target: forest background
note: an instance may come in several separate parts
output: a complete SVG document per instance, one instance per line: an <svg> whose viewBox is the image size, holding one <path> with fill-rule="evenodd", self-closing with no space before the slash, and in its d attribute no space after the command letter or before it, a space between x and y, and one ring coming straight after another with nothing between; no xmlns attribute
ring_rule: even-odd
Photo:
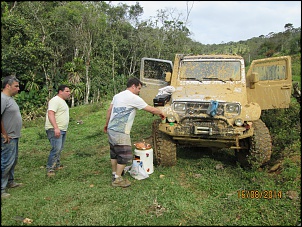
<svg viewBox="0 0 302 227"><path fill-rule="evenodd" d="M300 61L300 48L301 28L294 28L292 23L284 24L284 32L266 34L244 41L207 45L191 40L190 33L185 20L181 20L179 15L170 13L169 10L160 10L156 18L151 20L139 20L144 10L138 3L130 6L126 4L116 6L100 1L1 1L1 63L2 77L15 74L20 81L20 93L16 98L20 106L24 120L31 120L44 115L46 103L56 92L58 85L64 83L71 87L72 97L69 105L72 107L84 104L104 101L125 88L127 78L134 76L139 77L140 63L142 57L159 58L173 61L176 53L190 54L237 54L243 56L248 67L252 60L267 57L289 55L293 56L293 76L299 75L299 67L294 64Z"/></svg>

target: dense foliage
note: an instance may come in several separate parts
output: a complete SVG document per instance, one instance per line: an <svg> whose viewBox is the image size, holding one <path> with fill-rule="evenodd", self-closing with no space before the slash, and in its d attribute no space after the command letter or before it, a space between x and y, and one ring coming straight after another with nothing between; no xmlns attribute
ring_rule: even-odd
<svg viewBox="0 0 302 227"><path fill-rule="evenodd" d="M72 91L71 107L95 102L101 102L124 88L126 79L131 76L139 76L140 61L142 57L149 57L173 60L176 53L211 54L217 53L242 55L245 59L247 66L255 59L272 56L297 55L296 64L300 66L300 46L301 28L295 28L289 23L284 26L285 32L272 33L244 41L207 45L193 41L190 37L190 31L185 21L175 16L167 10L160 10L156 18L142 21L140 17L144 11L138 2L134 5L121 4L117 6L101 1L1 1L1 61L2 77L9 75L16 75L21 81L21 92L16 98L21 107L23 116L29 120L44 115L46 103L55 93L59 84L66 83L71 87ZM301 69L296 66L293 70L293 77L300 77Z"/></svg>

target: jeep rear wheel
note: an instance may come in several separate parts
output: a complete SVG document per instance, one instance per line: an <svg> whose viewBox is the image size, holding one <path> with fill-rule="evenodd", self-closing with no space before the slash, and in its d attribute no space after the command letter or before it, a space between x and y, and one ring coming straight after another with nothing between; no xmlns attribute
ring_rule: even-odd
<svg viewBox="0 0 302 227"><path fill-rule="evenodd" d="M270 160L272 152L272 142L270 134L268 129L263 121L259 119L259 120L253 122L254 131L254 135L250 138L245 139L240 141L240 146L244 146L248 148L246 149L236 150L235 153L239 163L244 167L256 167L256 168L260 167L264 165Z"/></svg>
<svg viewBox="0 0 302 227"><path fill-rule="evenodd" d="M175 143L171 138L170 136L160 131L159 132L159 128L160 120L158 119L154 121L152 127L153 146L155 162L157 165L164 166L175 166L176 164L176 154L177 148Z"/></svg>

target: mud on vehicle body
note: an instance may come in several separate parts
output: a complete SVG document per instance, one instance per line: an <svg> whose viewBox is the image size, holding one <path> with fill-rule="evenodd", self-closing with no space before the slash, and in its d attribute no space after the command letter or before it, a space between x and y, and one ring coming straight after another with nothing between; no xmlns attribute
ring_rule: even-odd
<svg viewBox="0 0 302 227"><path fill-rule="evenodd" d="M241 56L227 55L188 55L176 54L174 64L170 61L148 58L143 58L141 62L140 80L144 83L140 95L147 103L162 109L166 116L164 121L157 120L153 122L152 131L155 163L164 166L172 166L176 164L177 158L177 145L187 145L201 147L226 148L234 149L239 162L244 166L262 166L270 160L272 151L272 140L268 129L265 124L260 118L262 109L289 108L292 87L291 60L289 56L262 59L253 61L246 74L244 60Z"/></svg>

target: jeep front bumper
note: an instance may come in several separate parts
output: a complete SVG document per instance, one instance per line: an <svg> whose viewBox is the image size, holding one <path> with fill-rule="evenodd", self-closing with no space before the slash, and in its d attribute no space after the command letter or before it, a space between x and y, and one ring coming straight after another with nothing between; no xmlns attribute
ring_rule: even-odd
<svg viewBox="0 0 302 227"><path fill-rule="evenodd" d="M191 118L186 120L182 121L182 124L174 123L160 123L159 128L160 131L171 136L173 140L177 140L180 143L209 147L231 148L238 149L242 149L239 145L239 140L247 138L253 136L253 129L249 127L242 126L240 127L231 125L223 118L216 118L202 119L198 118L194 119Z"/></svg>

